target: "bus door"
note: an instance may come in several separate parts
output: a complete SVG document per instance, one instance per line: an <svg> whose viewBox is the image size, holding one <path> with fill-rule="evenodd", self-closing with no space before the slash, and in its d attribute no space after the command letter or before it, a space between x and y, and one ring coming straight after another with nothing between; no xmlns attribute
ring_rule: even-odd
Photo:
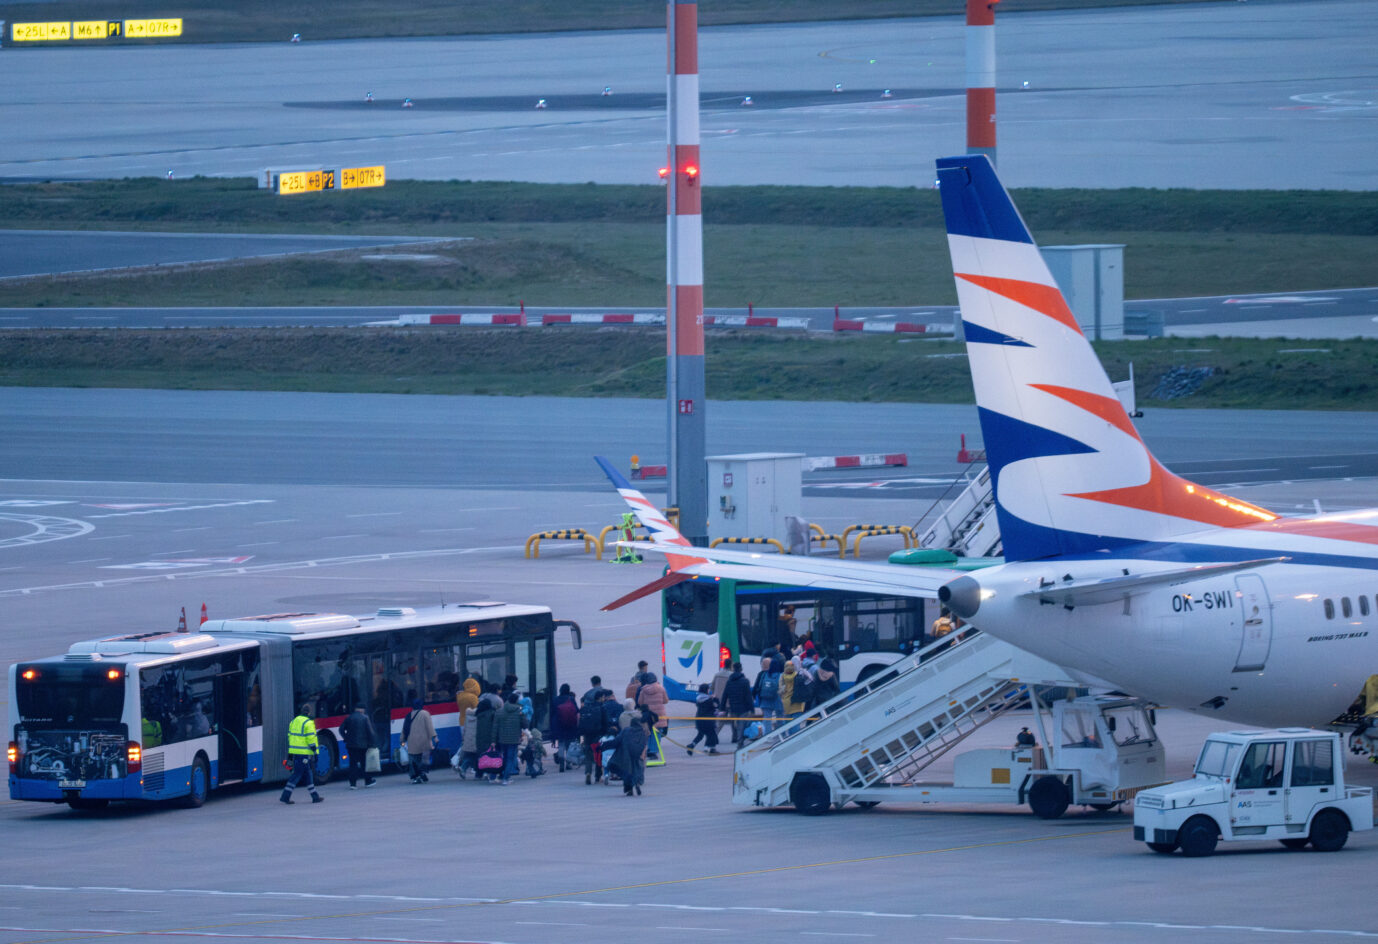
<svg viewBox="0 0 1378 944"><path fill-rule="evenodd" d="M223 784L243 780L247 773L247 743L248 709L245 687L245 676L242 669L216 676L214 701L216 716L214 720L218 734L218 783Z"/></svg>
<svg viewBox="0 0 1378 944"><path fill-rule="evenodd" d="M552 645L553 640L549 635L514 640L513 647L512 673L518 676L517 690L528 693L532 700L533 722L538 729L548 733L549 708L552 696L550 672Z"/></svg>
<svg viewBox="0 0 1378 944"><path fill-rule="evenodd" d="M381 759L391 757L391 720L393 708L406 707L400 700L400 694L394 694L394 686L390 683L384 654L358 655L354 658L356 678L360 681L360 689L364 694L367 715L378 741Z"/></svg>

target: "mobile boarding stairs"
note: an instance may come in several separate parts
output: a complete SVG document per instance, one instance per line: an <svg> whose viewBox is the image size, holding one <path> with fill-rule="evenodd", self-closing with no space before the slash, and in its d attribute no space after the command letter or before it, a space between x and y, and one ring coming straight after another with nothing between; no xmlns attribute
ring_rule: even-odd
<svg viewBox="0 0 1378 944"><path fill-rule="evenodd" d="M1108 809L1131 798L1141 789L1166 782L1164 754L1145 704L1136 699L1099 695L1056 701L1048 712L1033 698L1039 741L1050 748L979 748L954 757L954 781L936 784L922 779L927 769L978 729L1011 709L1030 703L1034 687L1081 686L1065 670L970 627L963 638L944 637L738 750L735 756L733 799L737 804L769 807L792 805L803 814L816 815L852 802L867 808L883 801L907 803L980 802L1029 805L1038 816L1055 819L1072 804Z"/></svg>

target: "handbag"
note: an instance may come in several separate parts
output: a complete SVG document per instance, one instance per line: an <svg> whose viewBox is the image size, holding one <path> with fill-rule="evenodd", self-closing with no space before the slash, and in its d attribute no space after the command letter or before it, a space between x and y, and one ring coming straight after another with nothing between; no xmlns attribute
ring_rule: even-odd
<svg viewBox="0 0 1378 944"><path fill-rule="evenodd" d="M492 771L501 770L505 764L502 755L497 749L496 745L490 745L487 751L480 755L477 762L477 767L479 771Z"/></svg>
<svg viewBox="0 0 1378 944"><path fill-rule="evenodd" d="M366 749L365 758L365 773L381 773L380 750L376 747L371 747Z"/></svg>
<svg viewBox="0 0 1378 944"><path fill-rule="evenodd" d="M396 755L396 759L399 767L406 768L410 762L410 756L405 743L400 744Z"/></svg>

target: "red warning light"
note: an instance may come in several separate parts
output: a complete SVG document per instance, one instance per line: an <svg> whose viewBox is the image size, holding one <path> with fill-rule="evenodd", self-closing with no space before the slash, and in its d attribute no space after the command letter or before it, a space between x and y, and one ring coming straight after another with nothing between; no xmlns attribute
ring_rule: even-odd
<svg viewBox="0 0 1378 944"><path fill-rule="evenodd" d="M658 173L659 177L663 179L669 176L669 167L660 167Z"/></svg>
<svg viewBox="0 0 1378 944"><path fill-rule="evenodd" d="M691 164L684 167L684 172L688 178L694 178L698 176L699 172L699 166Z"/></svg>

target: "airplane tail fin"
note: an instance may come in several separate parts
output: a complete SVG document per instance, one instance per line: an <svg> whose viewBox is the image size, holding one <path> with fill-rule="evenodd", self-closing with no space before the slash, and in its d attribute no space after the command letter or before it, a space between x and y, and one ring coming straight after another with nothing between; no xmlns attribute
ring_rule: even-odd
<svg viewBox="0 0 1378 944"><path fill-rule="evenodd" d="M1027 560L1105 550L1126 544L1170 539L1209 527L1241 527L1275 519L1271 512L1184 480L1163 468L1141 440L1042 257L1024 221L984 154L938 159L938 179L977 405L993 483L1006 559Z"/></svg>

